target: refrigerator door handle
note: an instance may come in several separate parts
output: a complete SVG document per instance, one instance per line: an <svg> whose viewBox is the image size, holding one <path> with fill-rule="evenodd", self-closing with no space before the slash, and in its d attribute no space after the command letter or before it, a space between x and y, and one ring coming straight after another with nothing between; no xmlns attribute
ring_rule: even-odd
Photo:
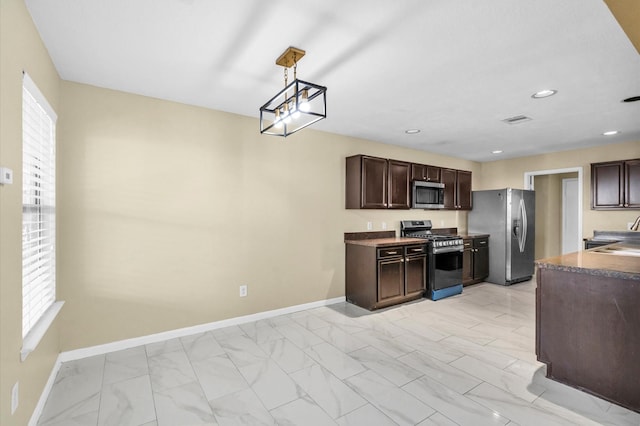
<svg viewBox="0 0 640 426"><path fill-rule="evenodd" d="M521 221L521 231L518 236L519 249L521 253L524 253L526 243L527 235L527 214L524 199L520 199L519 207L520 211Z"/></svg>

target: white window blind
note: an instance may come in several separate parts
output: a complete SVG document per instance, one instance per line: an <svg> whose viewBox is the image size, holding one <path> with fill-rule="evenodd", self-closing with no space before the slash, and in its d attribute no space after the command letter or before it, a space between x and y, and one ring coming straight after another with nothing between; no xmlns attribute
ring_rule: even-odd
<svg viewBox="0 0 640 426"><path fill-rule="evenodd" d="M55 265L55 224L56 220L55 201L55 128L57 116L44 97L25 72L23 82L22 122L23 126L23 184L22 257L22 286L23 298L22 333L24 338L54 303L56 298Z"/></svg>

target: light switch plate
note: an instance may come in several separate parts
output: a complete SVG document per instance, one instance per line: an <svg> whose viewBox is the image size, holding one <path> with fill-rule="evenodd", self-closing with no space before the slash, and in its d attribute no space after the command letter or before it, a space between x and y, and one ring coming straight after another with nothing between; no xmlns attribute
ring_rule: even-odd
<svg viewBox="0 0 640 426"><path fill-rule="evenodd" d="M7 168L3 167L0 167L0 184L13 184L13 173L12 169Z"/></svg>

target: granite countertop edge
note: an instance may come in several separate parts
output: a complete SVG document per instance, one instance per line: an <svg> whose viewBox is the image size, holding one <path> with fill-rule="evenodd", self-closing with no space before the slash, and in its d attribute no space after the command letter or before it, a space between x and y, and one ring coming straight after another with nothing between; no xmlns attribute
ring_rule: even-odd
<svg viewBox="0 0 640 426"><path fill-rule="evenodd" d="M623 271L601 268L597 269L577 266L549 263L542 261L536 261L535 263L538 268L561 271L566 272L587 274L597 276L601 276L609 278L614 278L630 280L640 281L640 274L631 272Z"/></svg>
<svg viewBox="0 0 640 426"><path fill-rule="evenodd" d="M602 253L603 247L596 248L545 259L541 259L535 262L537 267L560 271L579 273L612 278L640 281L640 257L618 254ZM615 251L618 250L633 250L640 249L640 245L633 243L626 242L609 245L607 250Z"/></svg>
<svg viewBox="0 0 640 426"><path fill-rule="evenodd" d="M467 239L485 238L490 237L490 234L482 233L474 233L462 232L457 234L459 235L458 236L464 238L462 239Z"/></svg>
<svg viewBox="0 0 640 426"><path fill-rule="evenodd" d="M374 247L383 247L401 245L420 244L424 244L427 242L423 239L404 237L392 237L388 238L377 238L373 239L351 240L345 240L345 244L349 244L365 246Z"/></svg>

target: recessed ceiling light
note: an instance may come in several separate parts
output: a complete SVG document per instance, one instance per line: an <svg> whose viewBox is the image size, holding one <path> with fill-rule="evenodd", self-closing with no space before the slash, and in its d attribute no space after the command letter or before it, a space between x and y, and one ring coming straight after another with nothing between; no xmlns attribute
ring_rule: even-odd
<svg viewBox="0 0 640 426"><path fill-rule="evenodd" d="M602 134L605 136L610 136L615 135L620 133L620 132L616 130L611 130L613 131L607 131Z"/></svg>
<svg viewBox="0 0 640 426"><path fill-rule="evenodd" d="M417 134L421 132L421 130L419 129L409 129L404 131L406 132L404 133L409 134Z"/></svg>
<svg viewBox="0 0 640 426"><path fill-rule="evenodd" d="M551 89L545 89L540 91L539 91L530 96L533 97L531 98L537 99L549 97L557 93L557 90Z"/></svg>
<svg viewBox="0 0 640 426"><path fill-rule="evenodd" d="M496 150L492 151L492 154L499 154L503 152L502 150Z"/></svg>

